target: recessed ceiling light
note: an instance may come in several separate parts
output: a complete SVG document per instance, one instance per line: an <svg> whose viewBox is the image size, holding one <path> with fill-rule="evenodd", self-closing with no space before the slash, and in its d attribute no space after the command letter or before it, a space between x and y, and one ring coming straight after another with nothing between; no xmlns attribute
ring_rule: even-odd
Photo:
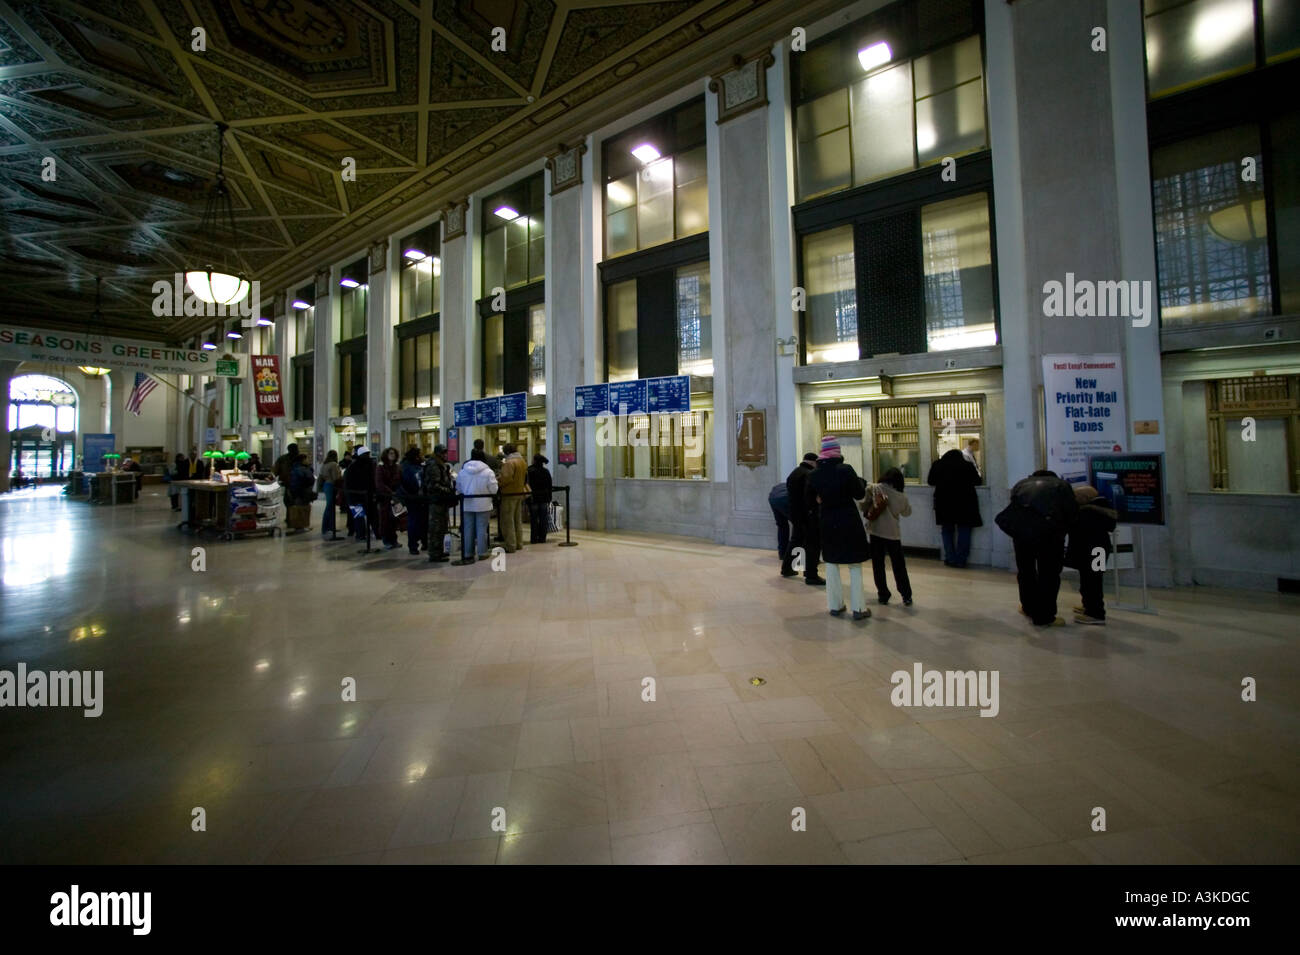
<svg viewBox="0 0 1300 955"><path fill-rule="evenodd" d="M426 258L426 253L417 248L409 248L403 253L405 258L417 261Z"/></svg>
<svg viewBox="0 0 1300 955"><path fill-rule="evenodd" d="M272 319L266 318L259 318L256 323L260 326L270 326L274 324Z"/></svg>
<svg viewBox="0 0 1300 955"><path fill-rule="evenodd" d="M892 60L892 55L889 45L883 41L871 45L858 51L858 59L863 70L869 71Z"/></svg>
<svg viewBox="0 0 1300 955"><path fill-rule="evenodd" d="M514 220L518 217L519 213L510 207L504 205L494 210L494 214L499 217L508 221Z"/></svg>
<svg viewBox="0 0 1300 955"><path fill-rule="evenodd" d="M242 338L242 334L236 331L231 331L227 333L227 338L231 339L238 340Z"/></svg>
<svg viewBox="0 0 1300 955"><path fill-rule="evenodd" d="M295 299L292 304L292 307L296 309L307 309L312 307L312 305L300 299Z"/></svg>
<svg viewBox="0 0 1300 955"><path fill-rule="evenodd" d="M652 162L660 158L661 155L657 148L648 143L642 143L631 150L632 154L640 161L644 164Z"/></svg>
<svg viewBox="0 0 1300 955"><path fill-rule="evenodd" d="M352 278L343 278L340 283L344 288L356 288L361 284Z"/></svg>
<svg viewBox="0 0 1300 955"><path fill-rule="evenodd" d="M217 346L213 343L209 342L203 342L201 347L205 350L216 350Z"/></svg>

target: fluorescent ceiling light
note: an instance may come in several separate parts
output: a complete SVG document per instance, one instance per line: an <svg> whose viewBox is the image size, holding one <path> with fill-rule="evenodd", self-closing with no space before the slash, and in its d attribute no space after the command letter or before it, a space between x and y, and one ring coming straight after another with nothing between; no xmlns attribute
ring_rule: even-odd
<svg viewBox="0 0 1300 955"><path fill-rule="evenodd" d="M340 284L346 288L357 288L361 283L352 278L348 277L349 278L342 278Z"/></svg>
<svg viewBox="0 0 1300 955"><path fill-rule="evenodd" d="M216 350L217 346L213 343L209 342L204 342L201 347L205 350Z"/></svg>
<svg viewBox="0 0 1300 955"><path fill-rule="evenodd" d="M242 338L242 334L236 331L231 331L227 333L227 338L231 339L238 340Z"/></svg>
<svg viewBox="0 0 1300 955"><path fill-rule="evenodd" d="M260 326L270 326L274 324L272 319L266 318L259 318L256 323Z"/></svg>
<svg viewBox="0 0 1300 955"><path fill-rule="evenodd" d="M417 248L409 248L403 253L405 258L417 261L426 258L426 253Z"/></svg>
<svg viewBox="0 0 1300 955"><path fill-rule="evenodd" d="M494 210L494 215L499 217L508 221L514 220L518 217L519 213L510 207L504 205Z"/></svg>
<svg viewBox="0 0 1300 955"><path fill-rule="evenodd" d="M660 158L661 154L651 143L642 143L631 150L632 154L643 163L650 163Z"/></svg>
<svg viewBox="0 0 1300 955"><path fill-rule="evenodd" d="M308 309L314 306L300 299L295 299L292 304L292 307L296 309Z"/></svg>
<svg viewBox="0 0 1300 955"><path fill-rule="evenodd" d="M888 62L893 58L889 45L883 41L871 45L858 51L859 63L864 71L869 71Z"/></svg>

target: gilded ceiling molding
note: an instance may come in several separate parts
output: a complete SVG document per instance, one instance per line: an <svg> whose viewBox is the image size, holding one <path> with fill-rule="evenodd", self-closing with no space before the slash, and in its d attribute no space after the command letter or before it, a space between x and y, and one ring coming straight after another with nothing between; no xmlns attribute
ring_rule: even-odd
<svg viewBox="0 0 1300 955"><path fill-rule="evenodd" d="M747 57L737 54L732 57L732 69L711 77L708 86L709 90L717 94L718 124L728 121L753 109L767 107L766 72L776 61L769 49Z"/></svg>
<svg viewBox="0 0 1300 955"><path fill-rule="evenodd" d="M546 168L550 174L552 187L549 195L553 196L571 187L582 183L582 157L588 150L587 143L583 142L568 149L562 143L557 150L549 154L545 162Z"/></svg>
<svg viewBox="0 0 1300 955"><path fill-rule="evenodd" d="M443 242L464 236L466 231L466 216L468 209L467 199L455 200L442 210L443 234Z"/></svg>
<svg viewBox="0 0 1300 955"><path fill-rule="evenodd" d="M389 240L385 236L371 244L369 252L369 271L371 275L385 271L387 264Z"/></svg>

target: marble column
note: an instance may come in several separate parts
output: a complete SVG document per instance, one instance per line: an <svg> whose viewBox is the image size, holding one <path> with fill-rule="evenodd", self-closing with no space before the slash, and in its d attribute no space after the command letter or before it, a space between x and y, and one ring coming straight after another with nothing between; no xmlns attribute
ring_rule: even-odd
<svg viewBox="0 0 1300 955"><path fill-rule="evenodd" d="M547 455L556 486L569 486L569 511L566 517L572 528L586 528L586 457L594 451L578 436L576 463L571 466L560 465L557 422L568 418L577 422L575 410L575 387L595 380L584 362L584 315L582 274L584 259L583 224L583 156L589 148L585 142L553 153L546 161L549 187L547 202L546 301Z"/></svg>
<svg viewBox="0 0 1300 955"><path fill-rule="evenodd" d="M9 411L9 396L10 382L21 362L13 360L0 360L0 421L3 425L0 429L0 493L8 491L10 487L12 468L12 441L8 423Z"/></svg>
<svg viewBox="0 0 1300 955"><path fill-rule="evenodd" d="M282 406L284 415L272 419L272 446L274 455L270 461L262 462L268 466L285 450L288 442L286 424L293 416L292 361L289 344L292 321L289 306L291 292L282 292L275 295L272 314L275 324L273 328L273 349L279 360Z"/></svg>
<svg viewBox="0 0 1300 955"><path fill-rule="evenodd" d="M441 258L442 262L440 346L440 398L442 434L445 440L448 429L454 427L453 404L470 398L466 360L468 333L467 318L473 307L470 279L470 250L466 227L468 204L464 199L445 207L442 214ZM468 434L461 434L459 456L461 462L468 459Z"/></svg>
<svg viewBox="0 0 1300 955"><path fill-rule="evenodd" d="M126 424L125 402L130 393L134 372L111 370L107 376L109 396L108 400L110 408L108 432L115 435L115 451L123 454L127 440L125 432Z"/></svg>
<svg viewBox="0 0 1300 955"><path fill-rule="evenodd" d="M391 280L395 270L389 268L389 241L385 238L370 245L368 260L369 282L367 301L366 330L367 339L366 412L371 431L378 431L383 435L382 444L397 446L397 441L389 425L388 412L393 405L393 352L392 313L397 292Z"/></svg>
<svg viewBox="0 0 1300 955"><path fill-rule="evenodd" d="M336 281L330 268L322 268L316 272L314 285L315 301L313 402L312 417L313 439L313 467L318 469L324 458L324 448L332 431L330 418L336 405L336 363L334 351L334 330L337 324L338 296L334 294ZM370 444L369 431L374 429L367 427L365 442Z"/></svg>
<svg viewBox="0 0 1300 955"><path fill-rule="evenodd" d="M770 548L773 542L772 520L767 498L770 487L782 477L779 443L782 416L795 413L792 407L782 408L779 403L776 349L777 327L772 240L773 222L769 191L771 157L768 129L767 71L775 59L767 49L753 56L733 58L733 68L713 78L708 86L717 96L716 154L719 177L709 185L718 191L720 217L711 220L711 282L722 291L723 308L714 308L714 342L724 342L723 355L715 353L714 436L715 460L723 458L730 473L729 492L719 501L720 484L715 482L715 514L721 511L722 527L714 526L727 543ZM752 467L736 463L735 414L749 408L766 411L767 463ZM781 296L788 301L788 289Z"/></svg>

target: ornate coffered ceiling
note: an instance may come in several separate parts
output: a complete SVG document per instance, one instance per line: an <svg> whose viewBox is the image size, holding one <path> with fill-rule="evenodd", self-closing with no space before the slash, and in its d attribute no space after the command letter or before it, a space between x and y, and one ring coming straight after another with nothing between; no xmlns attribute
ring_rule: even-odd
<svg viewBox="0 0 1300 955"><path fill-rule="evenodd" d="M228 123L225 166L241 234L238 250L248 273L270 293L400 227L688 82L723 68L732 54L768 43L842 5L838 0L793 4L776 0L637 2L602 0L98 0L86 2L0 0L0 267L7 321L84 329L92 310L96 274L104 277L103 331L177 341L211 324L211 320L154 317L151 287L186 264L216 165L216 121ZM504 28L506 51L493 50L494 29ZM355 160L355 182L340 176L347 158Z"/></svg>

